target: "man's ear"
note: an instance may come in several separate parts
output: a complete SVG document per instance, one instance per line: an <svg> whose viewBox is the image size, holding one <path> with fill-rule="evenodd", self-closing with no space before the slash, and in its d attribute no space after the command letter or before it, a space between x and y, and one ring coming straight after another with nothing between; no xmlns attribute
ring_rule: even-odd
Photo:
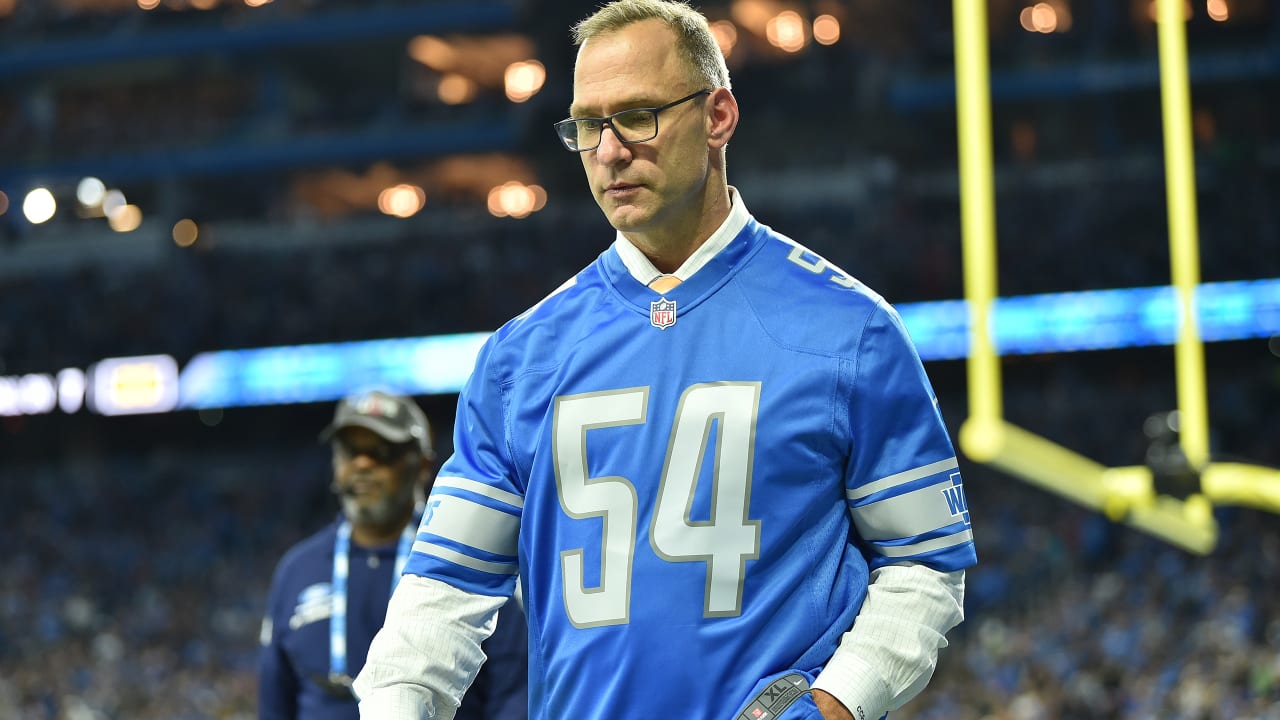
<svg viewBox="0 0 1280 720"><path fill-rule="evenodd" d="M726 88L716 88L710 96L710 110L706 116L706 122L709 147L716 149L723 148L729 141L734 133L739 117L739 110L737 102L731 91Z"/></svg>

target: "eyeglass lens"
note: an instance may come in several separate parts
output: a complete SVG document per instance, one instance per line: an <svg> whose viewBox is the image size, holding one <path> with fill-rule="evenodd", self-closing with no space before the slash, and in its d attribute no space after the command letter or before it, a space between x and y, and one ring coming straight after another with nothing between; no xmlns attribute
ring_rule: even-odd
<svg viewBox="0 0 1280 720"><path fill-rule="evenodd" d="M627 143L645 142L654 138L658 132L657 116L660 112L684 103L702 95L711 94L712 90L701 90L659 107L624 110L604 118L571 118L555 124L555 128L563 143L569 150L579 152L593 149L599 145L604 127L608 125L620 141Z"/></svg>
<svg viewBox="0 0 1280 720"><path fill-rule="evenodd" d="M642 142L656 137L657 127L657 117L652 109L636 109L619 113L606 121L598 119L583 119L571 124L567 137L575 147L590 147L598 145L606 122L620 139L627 142Z"/></svg>
<svg viewBox="0 0 1280 720"><path fill-rule="evenodd" d="M361 455L367 456L376 463L384 465L393 464L403 458L411 448L411 444L394 444L386 442L379 442L356 445L342 441L336 443L340 456L345 460L350 461Z"/></svg>

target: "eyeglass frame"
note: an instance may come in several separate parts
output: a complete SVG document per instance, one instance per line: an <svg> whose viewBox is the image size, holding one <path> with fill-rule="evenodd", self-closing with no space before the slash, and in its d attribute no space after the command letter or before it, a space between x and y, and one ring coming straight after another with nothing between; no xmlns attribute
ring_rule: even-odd
<svg viewBox="0 0 1280 720"><path fill-rule="evenodd" d="M352 462L362 455L366 456L376 464L389 467L397 466L418 449L414 441L399 443L391 442L379 437L376 442L370 445L361 447L354 447L351 443L339 436L335 436L332 442L333 448L339 459L345 463Z"/></svg>
<svg viewBox="0 0 1280 720"><path fill-rule="evenodd" d="M699 96L713 93L714 89L701 89L681 98L658 107L629 108L603 117L572 117L556 122L553 126L562 145L571 152L580 153L597 149L603 140L603 133L606 126L613 132L616 139L623 144L632 144L648 142L657 137L659 131L658 116L663 111L687 102ZM621 115L639 112L652 112L654 127L653 134L646 138L630 140L624 138L615 128L614 119ZM583 148L570 147L568 139L561 131L561 127L576 127L577 123L592 120L600 122L599 137L595 145Z"/></svg>

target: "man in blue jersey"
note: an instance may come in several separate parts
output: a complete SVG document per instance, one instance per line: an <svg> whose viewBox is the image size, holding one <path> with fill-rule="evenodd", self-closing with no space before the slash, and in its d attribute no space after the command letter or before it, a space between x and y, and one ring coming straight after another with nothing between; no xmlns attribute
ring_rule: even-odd
<svg viewBox="0 0 1280 720"><path fill-rule="evenodd" d="M881 297L824 259L755 220L725 176L725 153L740 115L724 60L704 17L686 5L662 0L618 0L580 23L570 118L555 125L561 143L581 159L590 190L617 236L596 261L489 338L459 399L454 454L441 469L402 580L355 687L365 720L451 718L474 675L495 613L520 586L530 626L530 717L539 720L616 720L629 718L875 720L915 696L930 679L947 632L962 620L963 570L977 561L956 456L920 360L896 312Z"/></svg>
<svg viewBox="0 0 1280 720"><path fill-rule="evenodd" d="M411 398L375 391L348 396L338 404L334 419L321 436L332 445L333 491L339 496L342 513L333 523L291 548L275 571L262 630L259 672L259 717L263 720L354 720L359 715L350 680L362 668L370 642L385 618L389 597L410 551L433 475L435 457L427 417ZM477 695L469 696L456 717L474 720L494 720L527 717L527 629L517 604L511 603L485 647L491 658L476 684Z"/></svg>

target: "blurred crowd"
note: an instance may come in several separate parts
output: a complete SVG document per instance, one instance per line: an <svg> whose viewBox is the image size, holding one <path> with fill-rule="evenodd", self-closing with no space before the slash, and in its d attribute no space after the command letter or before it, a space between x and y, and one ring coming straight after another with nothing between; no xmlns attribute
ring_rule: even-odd
<svg viewBox="0 0 1280 720"><path fill-rule="evenodd" d="M51 452L23 453L10 445L0 488L0 506L12 510L7 530L0 538L0 642L0 718L7 720L245 720L254 714L257 634L273 561L290 544L329 520L337 508L327 489L326 455L313 434L315 407L244 410L226 423L240 426L239 435L216 444L204 441L189 417L151 419L141 429L109 430L119 419L83 420ZM1193 556L981 466L963 463L981 562L968 575L967 620L952 637L930 689L892 717L921 720L1029 720L1074 717L1180 720L1275 720L1280 717L1280 521L1264 511L1219 507L1222 541L1209 557ZM1147 361L1140 356L1133 366L1089 382L1076 375L1091 368L1053 362L1036 370L1040 382L1013 381L1007 392L1009 418L1104 463L1138 463L1145 441L1130 419L1163 397L1169 377L1126 374ZM1247 390L1260 425L1216 440L1235 452L1257 452L1247 460L1280 467L1280 425L1273 416L1280 403L1280 367L1259 363L1246 351L1219 361L1213 401ZM958 362L932 366L945 414L958 423L963 413ZM1061 383L1072 382L1076 407L1037 427L1035 407ZM1236 439L1270 437L1242 448Z"/></svg>
<svg viewBox="0 0 1280 720"><path fill-rule="evenodd" d="M17 511L0 542L8 560L0 566L0 718L7 720L177 720L248 718L255 714L257 635L273 564L286 547L325 521L304 501L311 486L323 487L323 453L319 467L284 453L211 457L155 453L139 457L120 457L89 451L74 459L35 467L6 468L6 474L24 481L0 484L0 503Z"/></svg>
<svg viewBox="0 0 1280 720"><path fill-rule="evenodd" d="M1015 512L998 500L986 505L986 527L978 526L982 564L969 575L970 613L960 637L944 652L937 675L928 691L893 717L920 720L1032 720L1079 717L1143 720L1272 720L1280 716L1280 525L1274 515L1255 511L1221 512L1224 533L1217 551L1203 559L1102 521L1037 498L1028 504L1050 514L1043 523L1027 522L1032 510L1024 506ZM988 608L973 608L977 601L994 601Z"/></svg>

